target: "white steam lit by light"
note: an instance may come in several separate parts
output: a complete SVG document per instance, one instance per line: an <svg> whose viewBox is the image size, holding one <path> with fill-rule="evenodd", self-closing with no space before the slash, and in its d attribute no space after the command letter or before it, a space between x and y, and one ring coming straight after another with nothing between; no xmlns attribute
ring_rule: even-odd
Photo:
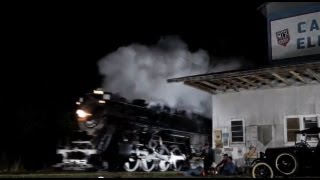
<svg viewBox="0 0 320 180"><path fill-rule="evenodd" d="M83 118L88 117L86 116L91 116L91 114L86 112L83 110L80 109L76 111L76 115L77 113L78 117Z"/></svg>
<svg viewBox="0 0 320 180"><path fill-rule="evenodd" d="M190 52L188 45L177 36L162 37L157 43L149 46L136 43L126 46L120 47L115 51L98 61L99 71L103 78L102 88L108 92L114 92L131 101L137 97L142 97L147 101L151 101L160 102L170 107L205 114L210 118L212 115L210 107L212 102L210 94L195 89L184 85L180 83L167 83L165 79L187 76L191 74L200 74L219 70L218 68L210 69L211 58L207 52L202 50ZM224 59L220 66L226 67ZM227 71L227 68L222 69ZM235 70L233 68L229 70Z"/></svg>

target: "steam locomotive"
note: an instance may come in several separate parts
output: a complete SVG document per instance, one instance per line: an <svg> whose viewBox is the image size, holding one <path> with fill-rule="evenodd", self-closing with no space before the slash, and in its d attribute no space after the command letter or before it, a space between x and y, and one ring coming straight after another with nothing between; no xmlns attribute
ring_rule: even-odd
<svg viewBox="0 0 320 180"><path fill-rule="evenodd" d="M123 169L130 172L135 171L139 169L148 172L153 170L166 171L170 169L177 171L190 166L189 160L193 157L199 154L199 149L194 148L200 143L201 145L205 141L210 141L211 133L211 123L210 119L194 113L188 113L164 106L147 104L144 100L138 99L129 102L124 98L112 93L105 92L99 89L89 93L78 100L76 114L79 128L78 135L71 143L69 147L57 150L59 162L53 166L58 169L69 170L119 170Z"/></svg>

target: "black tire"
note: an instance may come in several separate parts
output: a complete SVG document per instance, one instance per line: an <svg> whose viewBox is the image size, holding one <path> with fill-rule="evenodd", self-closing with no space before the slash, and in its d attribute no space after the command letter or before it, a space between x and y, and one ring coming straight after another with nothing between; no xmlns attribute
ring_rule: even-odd
<svg viewBox="0 0 320 180"><path fill-rule="evenodd" d="M261 162L265 162L263 160L259 159L255 159L255 160L251 162L250 166L253 167L258 163Z"/></svg>
<svg viewBox="0 0 320 180"><path fill-rule="evenodd" d="M278 155L275 161L275 166L276 168L281 174L289 176L290 175L292 175L297 172L298 168L298 164L297 160L292 154L288 153L280 153L282 154Z"/></svg>
<svg viewBox="0 0 320 180"><path fill-rule="evenodd" d="M252 177L255 178L274 178L274 172L270 165L266 164L268 163L262 162L258 162L252 169Z"/></svg>

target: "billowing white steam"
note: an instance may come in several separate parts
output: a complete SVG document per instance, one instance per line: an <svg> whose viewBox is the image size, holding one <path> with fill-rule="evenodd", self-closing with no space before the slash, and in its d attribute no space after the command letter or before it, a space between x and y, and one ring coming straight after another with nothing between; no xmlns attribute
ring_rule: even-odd
<svg viewBox="0 0 320 180"><path fill-rule="evenodd" d="M209 56L203 49L196 52L190 52L186 44L180 38L171 36L163 38L156 44L152 46L147 46L139 44L132 44L125 47L121 47L114 52L101 59L98 63L100 72L104 77L103 86L104 90L119 94L124 97L130 100L137 99L145 99L149 102L155 103L165 104L169 106L206 115L211 117L211 95L180 83L167 83L166 79L204 73L215 70L209 68Z"/></svg>

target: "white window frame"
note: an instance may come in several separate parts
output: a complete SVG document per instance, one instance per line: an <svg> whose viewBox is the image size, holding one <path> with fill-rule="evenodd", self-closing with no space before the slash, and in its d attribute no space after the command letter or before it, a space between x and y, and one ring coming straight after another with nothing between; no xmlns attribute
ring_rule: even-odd
<svg viewBox="0 0 320 180"><path fill-rule="evenodd" d="M285 145L293 145L296 143L294 142L288 142L287 133L287 118L298 118L299 120L299 126L300 130L304 130L305 128L305 126L303 120L306 117L317 117L318 121L318 127L320 127L320 114L314 114L310 115L311 114L307 115L293 115L285 116L284 121L284 141ZM309 143L315 143L318 141L306 141ZM320 139L320 134L319 137Z"/></svg>
<svg viewBox="0 0 320 180"><path fill-rule="evenodd" d="M246 134L245 129L245 119L243 118L232 118L230 122L230 140L231 144L244 143L245 143L246 139L245 141L246 138L245 137ZM243 139L242 143L241 141L235 141L237 142L232 141L232 122L235 121L242 121L242 125L243 129L242 128L243 132Z"/></svg>

